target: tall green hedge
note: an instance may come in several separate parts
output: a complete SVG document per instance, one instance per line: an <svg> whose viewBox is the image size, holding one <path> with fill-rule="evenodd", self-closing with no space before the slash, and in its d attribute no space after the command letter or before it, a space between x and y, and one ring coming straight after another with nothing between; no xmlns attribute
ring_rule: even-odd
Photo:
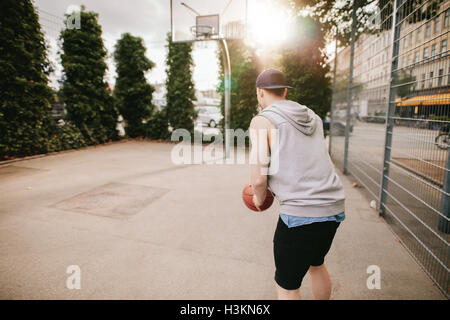
<svg viewBox="0 0 450 320"><path fill-rule="evenodd" d="M192 43L173 43L169 33L167 37L168 45L168 52L166 62L167 67L166 71L167 75L166 85L167 93L166 95L167 107L166 106L168 120L170 125L173 129L182 128L187 130L193 133L194 129L194 122L197 116L193 102L195 99L195 90L192 75L193 62L191 54L192 52Z"/></svg>
<svg viewBox="0 0 450 320"><path fill-rule="evenodd" d="M10 157L29 155L46 152L48 147L49 131L52 121L49 101L51 97L51 92L48 86L49 65L46 54L46 47L36 12L30 0L1 0L0 5L0 135L0 159L4 160Z"/></svg>
<svg viewBox="0 0 450 320"><path fill-rule="evenodd" d="M133 36L128 33L124 33L115 46L114 58L116 63L117 77L114 95L118 109L127 122L126 131L127 135L131 137L146 136L146 125L142 122L147 119L152 115L154 108L152 104L152 95L155 88L148 83L145 77L145 73L153 68L155 64L145 56L146 49L143 43L142 38Z"/></svg>
<svg viewBox="0 0 450 320"><path fill-rule="evenodd" d="M245 45L244 41L240 40L233 40L227 42L230 57L231 69L231 90L230 113L230 129L243 129L244 131L248 129L252 118L257 114L257 106L258 104L255 85L256 79L261 69L259 61L252 48ZM222 96L221 103L222 114L224 115L224 77L222 52L220 49L218 53L221 64L220 75L220 85L218 89ZM222 119L221 124L223 126L224 119Z"/></svg>
<svg viewBox="0 0 450 320"><path fill-rule="evenodd" d="M61 32L62 48L61 59L64 73L63 84L63 94L67 112L67 119L80 129L88 144L102 143L112 139L118 139L118 133L116 129L118 114L112 95L107 89L108 85L104 80L107 67L105 60L107 53L102 38L102 30L98 22L98 14L93 12L87 12L83 6L80 15L80 23L81 29L66 29ZM70 18L67 14L66 19Z"/></svg>

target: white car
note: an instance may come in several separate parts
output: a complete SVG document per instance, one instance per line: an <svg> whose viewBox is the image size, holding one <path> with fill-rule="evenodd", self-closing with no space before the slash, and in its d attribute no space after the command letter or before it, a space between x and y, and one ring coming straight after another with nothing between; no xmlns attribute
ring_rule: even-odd
<svg viewBox="0 0 450 320"><path fill-rule="evenodd" d="M198 113L197 121L203 124L205 124L213 128L217 126L220 121L223 117L221 113L220 108L216 106L200 106L202 107L198 107L195 109L199 112Z"/></svg>

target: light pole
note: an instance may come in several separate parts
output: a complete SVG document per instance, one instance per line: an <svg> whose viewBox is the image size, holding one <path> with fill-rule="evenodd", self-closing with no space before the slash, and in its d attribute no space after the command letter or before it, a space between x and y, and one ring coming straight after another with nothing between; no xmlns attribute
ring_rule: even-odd
<svg viewBox="0 0 450 320"><path fill-rule="evenodd" d="M230 134L229 130L230 124L230 109L231 87L231 71L230 58L227 43L223 37L220 42L222 49L223 60L224 70L224 89L225 103L224 107L225 111L224 120L225 142L225 157L229 159L230 153Z"/></svg>

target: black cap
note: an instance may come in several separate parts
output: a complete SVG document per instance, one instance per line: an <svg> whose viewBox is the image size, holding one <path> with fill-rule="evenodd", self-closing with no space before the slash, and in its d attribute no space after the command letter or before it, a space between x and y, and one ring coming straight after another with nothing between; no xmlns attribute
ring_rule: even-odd
<svg viewBox="0 0 450 320"><path fill-rule="evenodd" d="M286 77L284 73L278 70L274 69L268 69L259 74L256 81L256 86L257 88L268 89L289 88L293 88L289 86L288 87Z"/></svg>

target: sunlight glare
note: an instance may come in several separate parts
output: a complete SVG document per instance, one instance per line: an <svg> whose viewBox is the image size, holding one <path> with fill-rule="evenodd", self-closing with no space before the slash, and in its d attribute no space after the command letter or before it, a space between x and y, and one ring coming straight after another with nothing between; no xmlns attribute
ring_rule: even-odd
<svg viewBox="0 0 450 320"><path fill-rule="evenodd" d="M249 1L248 22L249 37L251 44L258 46L277 46L287 39L289 30L289 16L285 8L271 1L263 0L257 1Z"/></svg>

